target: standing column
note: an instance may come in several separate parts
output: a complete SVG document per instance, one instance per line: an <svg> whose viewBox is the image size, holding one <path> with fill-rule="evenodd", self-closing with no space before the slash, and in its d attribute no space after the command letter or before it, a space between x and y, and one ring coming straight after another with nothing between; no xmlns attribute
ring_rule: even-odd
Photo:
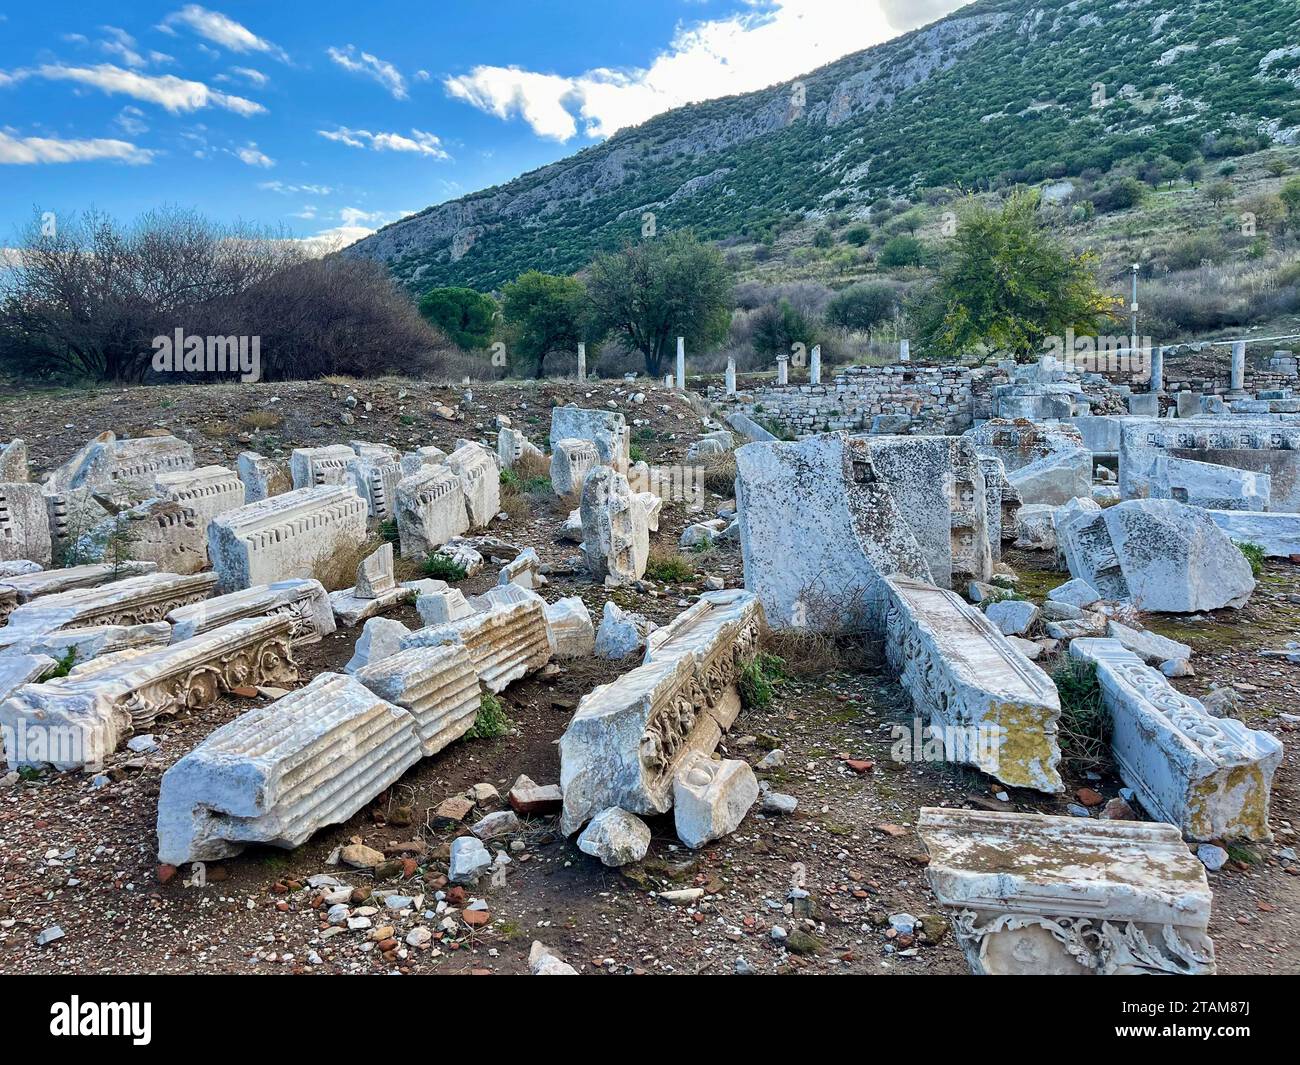
<svg viewBox="0 0 1300 1065"><path fill-rule="evenodd" d="M789 378L788 371L789 355L780 353L777 357L777 385L782 386L788 385Z"/></svg>
<svg viewBox="0 0 1300 1065"><path fill-rule="evenodd" d="M1244 391L1245 364L1246 345L1245 341L1237 341L1232 344L1230 387L1231 393L1240 393Z"/></svg>
<svg viewBox="0 0 1300 1065"><path fill-rule="evenodd" d="M899 344L899 362L906 363L910 361L910 340L906 339L900 339Z"/></svg>
<svg viewBox="0 0 1300 1065"><path fill-rule="evenodd" d="M736 394L736 365L734 357L728 356L725 374L726 395L733 396Z"/></svg>
<svg viewBox="0 0 1300 1065"><path fill-rule="evenodd" d="M815 345L812 349L810 359L810 384L815 386L821 384L821 352L820 345Z"/></svg>
<svg viewBox="0 0 1300 1065"><path fill-rule="evenodd" d="M579 342L577 348L577 374L579 382L586 382L586 354L585 343Z"/></svg>
<svg viewBox="0 0 1300 1065"><path fill-rule="evenodd" d="M685 363L685 355L684 338L679 336L677 339L676 362L676 386L678 390L685 391L686 386Z"/></svg>
<svg viewBox="0 0 1300 1065"><path fill-rule="evenodd" d="M1148 392L1157 393L1163 392L1163 366L1166 347L1154 347L1152 351L1152 358Z"/></svg>

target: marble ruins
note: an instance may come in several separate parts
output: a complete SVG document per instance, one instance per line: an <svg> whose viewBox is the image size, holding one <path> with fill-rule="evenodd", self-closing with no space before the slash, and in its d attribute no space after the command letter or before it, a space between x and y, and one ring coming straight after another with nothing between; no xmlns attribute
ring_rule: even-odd
<svg viewBox="0 0 1300 1065"><path fill-rule="evenodd" d="M917 708L928 717L932 735L942 741L947 759L971 764L1006 784L1052 793L1064 790L1057 768L1061 756L1056 737L1060 703L1055 685L1041 669L1025 658L985 616L954 593L907 577L888 578L890 606L886 624L886 656Z"/></svg>
<svg viewBox="0 0 1300 1065"><path fill-rule="evenodd" d="M292 578L311 578L321 562L335 553L351 551L366 541L367 504L348 486L323 484L301 488L237 508L215 518L208 527L209 556L223 591L227 592Z"/></svg>
<svg viewBox="0 0 1300 1065"><path fill-rule="evenodd" d="M950 918L972 972L981 975L1212 975L1215 970L1213 945L1208 935L1211 895L1204 870L1172 825L1048 816L932 808L921 809L918 831L931 856L926 872L934 894Z"/></svg>
<svg viewBox="0 0 1300 1065"><path fill-rule="evenodd" d="M250 432L233 466L197 465L187 436L96 437L48 473L29 465L49 439L0 441L0 724L7 767L25 790L33 770L85 771L88 794L137 769L157 792L157 855L165 867L227 859L256 844L292 849L332 825L340 847L328 862L371 870L448 830L414 865L445 894L405 907L435 922L405 945L421 951L475 914L558 826L567 864L653 875L670 847L708 869L733 833L745 849L780 822L805 828L829 793L773 789L802 769L870 795L881 757L862 738L909 718L913 743L890 758L968 767L953 779L916 765L908 776L949 802L875 824L877 835L919 835L936 909L888 915L898 962L944 919L975 974L1213 974L1209 888L1242 844L1277 862L1293 838L1271 801L1292 720L1268 716L1300 656L1295 640L1252 649L1258 684L1218 675L1229 656L1210 653L1203 636L1287 608L1276 573L1300 560L1300 422L1289 391L1138 391L1056 365L826 368L817 348L813 373L783 356L773 382L731 362L703 403L655 391L685 389L684 354L669 382L582 383L591 410L520 389L502 414L473 399L435 406L446 431L437 447L410 433L304 447ZM807 680L770 672L822 656L869 658L891 714L827 686L860 719L815 755L796 741ZM790 886L764 944L787 963L801 935L825 934L811 897L827 887L792 860ZM653 887L652 905L692 904L716 891L700 879ZM411 797L410 836L360 839ZM1080 729L1096 747L1096 773L1079 767ZM542 761L502 770L496 757L521 751ZM506 733L489 758L462 745ZM1101 720L1081 723L1075 680ZM371 874L377 911L388 874ZM537 489L548 466L553 499Z"/></svg>
<svg viewBox="0 0 1300 1065"><path fill-rule="evenodd" d="M1126 784L1135 791L1144 808L1159 819L1177 827L1192 840L1239 839L1269 841L1269 798L1273 775L1284 754L1281 742L1268 733L1250 729L1237 720L1213 717L1199 701L1176 690L1163 675L1114 639L1075 639L1070 646L1071 657L1093 664L1112 723L1111 744L1117 768Z"/></svg>
<svg viewBox="0 0 1300 1065"><path fill-rule="evenodd" d="M673 807L674 777L692 752L711 753L740 712L740 698L735 685L741 665L757 650L763 623L762 609L753 594L738 592L707 593L669 626L656 632L641 664L610 684L600 685L582 699L560 742L561 782L564 800L561 828L570 835L599 812L615 807L634 814L662 814ZM698 788L707 789L709 782L697 782Z"/></svg>

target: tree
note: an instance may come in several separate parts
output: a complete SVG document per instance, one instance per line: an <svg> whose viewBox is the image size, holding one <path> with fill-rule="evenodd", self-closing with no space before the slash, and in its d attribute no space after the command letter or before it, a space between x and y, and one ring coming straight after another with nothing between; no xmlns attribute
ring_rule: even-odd
<svg viewBox="0 0 1300 1065"><path fill-rule="evenodd" d="M863 284L854 284L836 295L830 302L827 309L827 321L842 328L859 331L868 331L893 315L897 305L897 294L890 284Z"/></svg>
<svg viewBox="0 0 1300 1065"><path fill-rule="evenodd" d="M864 223L857 223L848 227L843 234L843 239L847 242L856 246L863 246L870 241L872 233L870 226Z"/></svg>
<svg viewBox="0 0 1300 1065"><path fill-rule="evenodd" d="M952 250L935 284L914 302L909 310L920 342L931 356L953 359L982 350L985 355L1007 351L1019 362L1029 362L1041 352L1049 338L1064 336L1069 329L1080 335L1097 335L1102 324L1115 317L1123 301L1099 289L1094 253L1073 254L1044 229L1037 213L1038 195L1033 191L1015 194L997 211L970 200L964 208Z"/></svg>
<svg viewBox="0 0 1300 1065"><path fill-rule="evenodd" d="M765 304L759 310L755 319L752 343L755 352L768 355L790 353L795 343L801 343L810 348L819 342L814 324L785 298L777 304Z"/></svg>
<svg viewBox="0 0 1300 1065"><path fill-rule="evenodd" d="M887 269L918 265L923 261L924 247L919 240L912 236L900 235L892 238L884 245L878 259L879 265Z"/></svg>
<svg viewBox="0 0 1300 1065"><path fill-rule="evenodd" d="M538 379L543 377L546 356L558 352L575 353L577 344L588 337L589 307L584 286L576 278L546 274L532 269L502 288L502 313L513 352L532 365Z"/></svg>
<svg viewBox="0 0 1300 1065"><path fill-rule="evenodd" d="M721 342L728 333L731 305L731 281L724 259L715 247L699 242L692 233L683 230L624 247L620 252L597 256L590 268L587 288L594 310L597 335L613 333L623 336L643 357L647 375L659 378L664 358L678 335L693 349L703 349Z"/></svg>
<svg viewBox="0 0 1300 1065"><path fill-rule="evenodd" d="M469 287L432 288L422 296L418 305L421 315L444 332L458 346L464 350L483 349L491 343L498 306L492 298Z"/></svg>
<svg viewBox="0 0 1300 1065"><path fill-rule="evenodd" d="M1234 187L1231 182L1226 180L1215 182L1205 188L1205 194L1217 210L1223 203L1231 200L1234 195Z"/></svg>
<svg viewBox="0 0 1300 1065"><path fill-rule="evenodd" d="M1279 193L1279 198L1286 212L1289 224L1300 224L1300 176L1289 180L1284 183Z"/></svg>

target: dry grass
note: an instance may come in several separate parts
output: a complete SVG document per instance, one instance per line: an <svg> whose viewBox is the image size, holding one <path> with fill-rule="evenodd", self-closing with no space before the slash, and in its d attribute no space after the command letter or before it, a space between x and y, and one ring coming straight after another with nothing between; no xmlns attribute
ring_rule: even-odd
<svg viewBox="0 0 1300 1065"><path fill-rule="evenodd" d="M705 467L704 478L704 487L708 491L724 497L729 498L734 495L736 474L737 470L734 452L719 457L713 464Z"/></svg>
<svg viewBox="0 0 1300 1065"><path fill-rule="evenodd" d="M504 487L500 498L499 509L507 515L512 522L522 522L531 517L532 509L532 499L528 493L517 490L506 491Z"/></svg>
<svg viewBox="0 0 1300 1065"><path fill-rule="evenodd" d="M805 629L780 629L770 633L764 643L765 648L785 661L790 672L796 675L805 676L824 674L842 667L836 649L836 639L834 635Z"/></svg>
<svg viewBox="0 0 1300 1065"><path fill-rule="evenodd" d="M651 548L646 569L646 576L663 583L683 583L693 580L696 572L696 560L678 551L656 546Z"/></svg>
<svg viewBox="0 0 1300 1065"><path fill-rule="evenodd" d="M519 461L515 463L513 470L521 481L528 481L535 478L550 478L550 464L544 455L540 455L529 452L521 456Z"/></svg>
<svg viewBox="0 0 1300 1065"><path fill-rule="evenodd" d="M314 560L312 568L312 577L320 582L327 591L336 591L355 587L358 566L363 560L383 546L384 541L378 537L372 537L352 548L321 555Z"/></svg>
<svg viewBox="0 0 1300 1065"><path fill-rule="evenodd" d="M282 416L271 411L252 411L241 416L239 425L244 429L252 431L262 431L277 428L283 424L284 420Z"/></svg>

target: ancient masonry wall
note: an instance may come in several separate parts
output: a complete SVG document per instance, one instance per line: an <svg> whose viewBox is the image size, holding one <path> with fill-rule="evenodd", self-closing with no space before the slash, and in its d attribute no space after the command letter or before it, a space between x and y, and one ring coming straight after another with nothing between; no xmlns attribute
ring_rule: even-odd
<svg viewBox="0 0 1300 1065"><path fill-rule="evenodd" d="M730 400L721 389L711 389L709 399L723 406L733 404L771 428L793 435L839 430L868 431L876 415L909 417L911 433L954 435L971 427L975 418L989 418L992 386L1009 380L1006 374L994 367L921 366L908 364L881 367L869 366L847 367L837 373L832 382L817 386L795 383L785 386L772 385L743 391Z"/></svg>

